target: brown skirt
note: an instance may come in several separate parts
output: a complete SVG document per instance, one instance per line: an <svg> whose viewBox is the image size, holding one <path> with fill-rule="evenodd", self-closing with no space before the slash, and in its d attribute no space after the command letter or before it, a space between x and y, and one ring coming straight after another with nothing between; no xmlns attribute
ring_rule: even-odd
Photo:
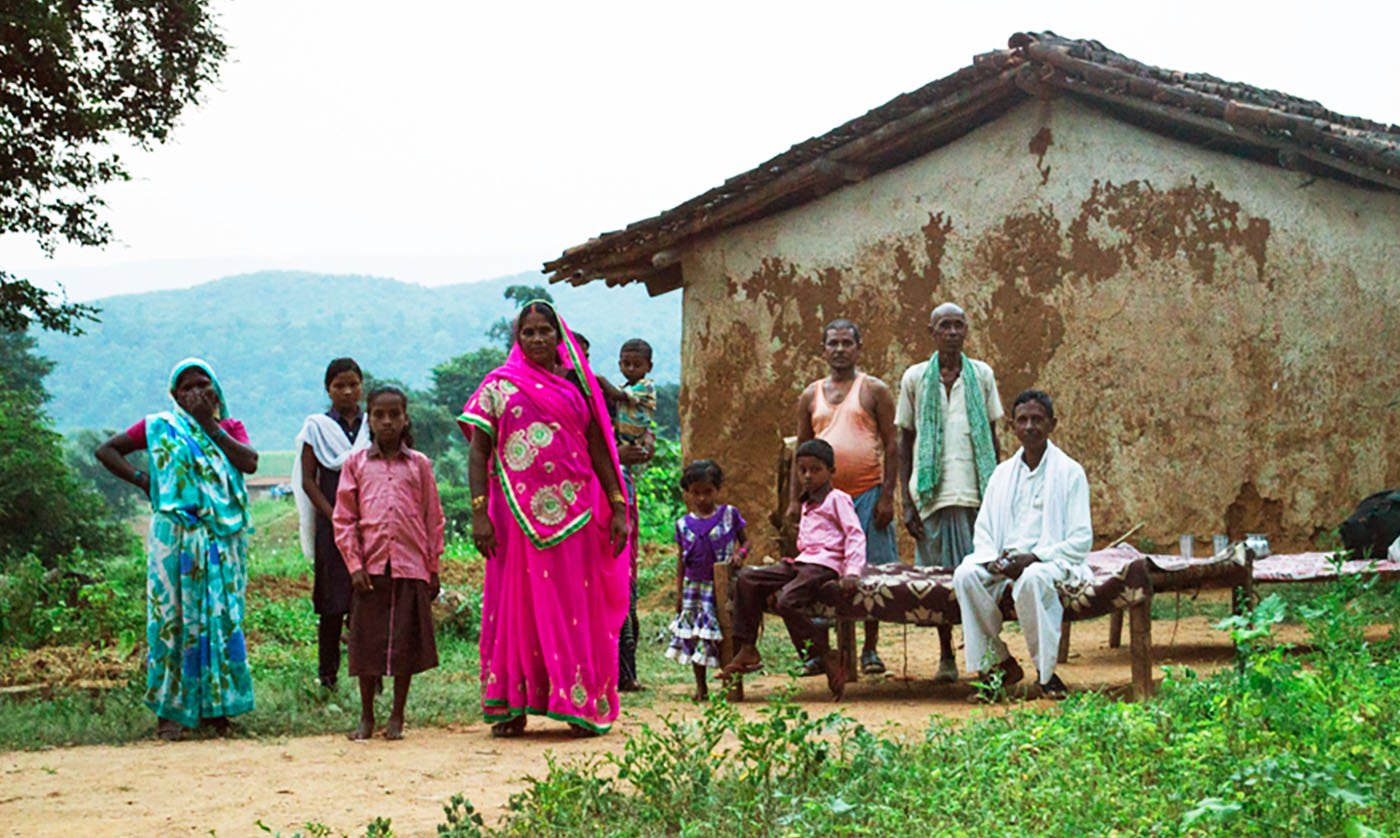
<svg viewBox="0 0 1400 838"><path fill-rule="evenodd" d="M411 675L436 667L438 663L428 582L385 576L371 576L373 588L370 592L354 591L351 611L348 650L348 671L351 676L388 676Z"/></svg>

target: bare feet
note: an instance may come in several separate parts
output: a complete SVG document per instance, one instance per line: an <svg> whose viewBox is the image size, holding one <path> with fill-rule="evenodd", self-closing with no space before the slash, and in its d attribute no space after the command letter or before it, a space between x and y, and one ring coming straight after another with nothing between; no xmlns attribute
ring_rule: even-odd
<svg viewBox="0 0 1400 838"><path fill-rule="evenodd" d="M601 736L600 732L591 728L575 723L569 723L570 733L576 738L591 738Z"/></svg>
<svg viewBox="0 0 1400 838"><path fill-rule="evenodd" d="M236 726L226 717L214 717L204 720L204 723L213 730L218 737L226 737L234 734L237 730Z"/></svg>
<svg viewBox="0 0 1400 838"><path fill-rule="evenodd" d="M168 741L170 742L181 741L184 737L185 728L179 723L171 719L158 718L157 733L157 737L163 741Z"/></svg>
<svg viewBox="0 0 1400 838"><path fill-rule="evenodd" d="M709 699L708 689L698 689L691 695L691 700L695 703L707 703Z"/></svg>
<svg viewBox="0 0 1400 838"><path fill-rule="evenodd" d="M392 741L401 740L403 736L404 719L400 716L391 715L386 726L384 734L384 739Z"/></svg>
<svg viewBox="0 0 1400 838"><path fill-rule="evenodd" d="M352 741L363 741L368 740L373 736L375 721L372 716L368 717L362 716L356 729L346 736Z"/></svg>
<svg viewBox="0 0 1400 838"><path fill-rule="evenodd" d="M835 701L843 700L846 683L846 669L838 650L829 650L823 655L822 659L826 676L828 687Z"/></svg>
<svg viewBox="0 0 1400 838"><path fill-rule="evenodd" d="M506 721L492 725L491 732L492 736L498 738L513 738L522 735L526 726L526 716L522 715Z"/></svg>

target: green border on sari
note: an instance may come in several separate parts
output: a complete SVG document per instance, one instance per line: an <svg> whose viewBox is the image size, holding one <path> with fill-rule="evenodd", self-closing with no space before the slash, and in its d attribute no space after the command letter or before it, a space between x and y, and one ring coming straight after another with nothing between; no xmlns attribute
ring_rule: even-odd
<svg viewBox="0 0 1400 838"><path fill-rule="evenodd" d="M485 433L494 440L496 437L495 430L488 421L484 417L464 411L456 420L460 423L471 425L472 427Z"/></svg>
<svg viewBox="0 0 1400 838"><path fill-rule="evenodd" d="M562 529L548 538L541 537L534 528L533 524L520 506L515 496L503 462L498 452L492 450L498 478L512 515L535 547L548 548L556 546L583 527L592 519L593 510L587 509Z"/></svg>
<svg viewBox="0 0 1400 838"><path fill-rule="evenodd" d="M544 716L558 721L577 725L598 734L605 734L612 728L612 724L600 725L585 718L555 712L540 708L528 706L521 708L512 708L503 713L494 713L484 710L483 716L486 723L491 724L506 722L524 715ZM488 702L488 706L499 706L492 702ZM508 702L500 701L501 706Z"/></svg>

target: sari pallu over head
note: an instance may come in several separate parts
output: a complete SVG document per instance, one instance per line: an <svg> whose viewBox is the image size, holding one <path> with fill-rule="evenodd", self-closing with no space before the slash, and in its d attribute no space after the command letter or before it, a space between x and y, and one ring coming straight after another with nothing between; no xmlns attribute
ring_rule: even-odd
<svg viewBox="0 0 1400 838"><path fill-rule="evenodd" d="M246 489L243 476L228 460L224 453L193 417L176 403L170 410L146 416L146 430L151 469L150 495L153 511L171 513L190 526L200 522L216 535L230 535L244 529L248 523ZM220 384L209 365L200 359L189 358L176 365L169 376L172 393L181 374L188 369L198 368L209 376L219 399L220 419L227 415L227 407Z"/></svg>
<svg viewBox="0 0 1400 838"><path fill-rule="evenodd" d="M504 504L523 535L536 550L556 546L596 521L606 532L613 512L589 456L587 433L590 422L598 425L608 446L609 462L620 487L623 483L612 426L598 382L572 332L559 317L561 340L558 348L560 367L577 373L579 385L527 359L517 342L504 365L489 373L467 403L457 421L469 440L474 433L486 433L492 440L490 505ZM608 607L628 608L630 559L628 548L615 557L606 543L597 561Z"/></svg>

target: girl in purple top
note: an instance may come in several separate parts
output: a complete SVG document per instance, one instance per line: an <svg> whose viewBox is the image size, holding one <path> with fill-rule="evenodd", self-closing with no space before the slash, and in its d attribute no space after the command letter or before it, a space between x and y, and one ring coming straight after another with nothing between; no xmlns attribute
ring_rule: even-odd
<svg viewBox="0 0 1400 838"><path fill-rule="evenodd" d="M695 701L705 701L708 697L706 667L719 666L719 644L722 636L716 610L713 581L715 563L727 561L739 566L747 550L746 522L735 507L717 503L723 479L722 469L710 459L691 462L682 473L681 486L689 513L676 523L678 558L676 584L676 617L671 626L672 639L666 653L667 657L692 665L696 681Z"/></svg>

